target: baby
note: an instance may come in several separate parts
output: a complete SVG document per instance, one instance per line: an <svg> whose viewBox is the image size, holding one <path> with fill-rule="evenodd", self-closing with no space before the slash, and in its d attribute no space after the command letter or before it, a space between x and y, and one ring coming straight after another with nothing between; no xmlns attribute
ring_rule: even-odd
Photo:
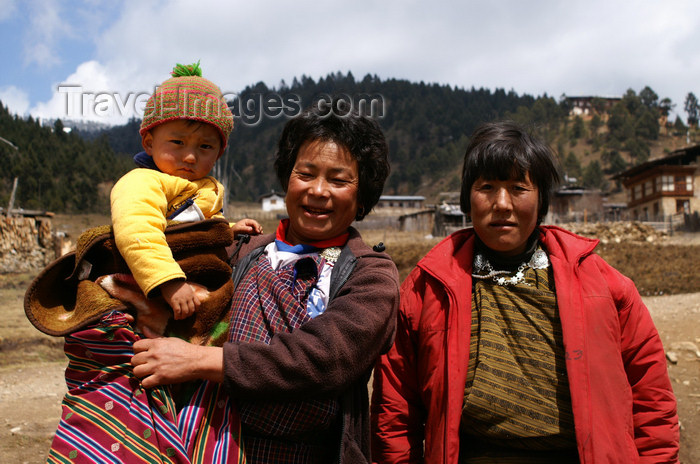
<svg viewBox="0 0 700 464"><path fill-rule="evenodd" d="M187 66L177 65L171 73L173 77L163 82L148 100L140 130L144 151L133 157L138 167L125 175L116 183L111 193L111 212L113 231L117 247L128 266L137 284L147 297L161 295L172 308L175 319L183 319L193 314L200 305L200 299L173 256L166 242L164 231L169 221L188 222L218 217L223 218L224 186L209 174L215 163L224 152L233 126L233 116L219 88L212 82L202 77L199 63ZM231 225L234 235L262 233L262 228L256 220L244 219Z"/></svg>

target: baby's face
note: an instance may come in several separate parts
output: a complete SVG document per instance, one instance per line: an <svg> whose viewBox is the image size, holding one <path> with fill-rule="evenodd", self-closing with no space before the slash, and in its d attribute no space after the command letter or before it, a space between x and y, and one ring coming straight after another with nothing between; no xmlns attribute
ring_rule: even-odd
<svg viewBox="0 0 700 464"><path fill-rule="evenodd" d="M219 133L212 125L195 121L181 119L166 122L157 126L144 134L142 142L146 153L153 158L156 165L162 172L189 180L197 180L209 174L219 156L221 145Z"/></svg>

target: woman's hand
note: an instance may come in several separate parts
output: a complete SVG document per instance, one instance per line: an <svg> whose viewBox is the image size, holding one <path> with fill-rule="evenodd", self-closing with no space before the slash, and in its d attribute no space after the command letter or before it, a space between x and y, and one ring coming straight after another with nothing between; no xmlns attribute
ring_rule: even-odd
<svg viewBox="0 0 700 464"><path fill-rule="evenodd" d="M150 388L160 385L178 383L196 379L212 380L219 383L223 382L223 349L218 347L211 347L195 345L177 338L158 338L154 339L144 339L136 341L133 346L134 352L131 362L134 374L142 379L143 388Z"/></svg>

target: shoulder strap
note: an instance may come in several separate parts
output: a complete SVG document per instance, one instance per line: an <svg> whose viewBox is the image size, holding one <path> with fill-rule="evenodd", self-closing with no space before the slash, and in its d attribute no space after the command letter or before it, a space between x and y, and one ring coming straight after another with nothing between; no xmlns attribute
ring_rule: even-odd
<svg viewBox="0 0 700 464"><path fill-rule="evenodd" d="M331 275L331 280L329 294L329 302L333 299L348 279L355 267L357 262L357 258L346 244L343 248L337 262L336 262Z"/></svg>
<svg viewBox="0 0 700 464"><path fill-rule="evenodd" d="M235 264L232 265L232 278L235 289L237 287L240 281L245 274L252 266L252 265L259 257L263 252L266 246L262 246L253 250L242 258L242 259Z"/></svg>

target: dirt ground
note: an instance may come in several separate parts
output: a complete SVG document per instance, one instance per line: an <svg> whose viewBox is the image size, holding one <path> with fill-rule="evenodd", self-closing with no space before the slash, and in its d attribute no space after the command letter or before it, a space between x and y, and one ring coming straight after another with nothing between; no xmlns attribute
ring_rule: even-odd
<svg viewBox="0 0 700 464"><path fill-rule="evenodd" d="M0 390L0 463L38 463L45 462L47 452L61 412L60 403L66 390L63 378L66 361L62 351L62 340L39 333L26 319L23 308L24 292L33 275L0 275ZM681 269L688 268L688 274L667 278L657 275L656 280L668 280L669 290L659 296L660 290L650 288L644 293L654 295L644 297L660 333L667 353L669 373L677 399L681 424L681 462L685 464L700 464L700 339L700 287L693 283L699 273L696 265L700 248L700 236L679 238L678 245L670 242L665 245L687 247L683 253L674 250L671 255L687 264L675 266ZM625 265L634 267L634 258L616 256L613 248L608 248L606 259L613 261L617 259ZM630 250L623 247L622 255L636 255L640 249ZM659 244L647 245L642 248L655 249ZM670 281L686 281L685 286ZM677 290L685 292L673 294ZM652 259L652 263L661 261Z"/></svg>

